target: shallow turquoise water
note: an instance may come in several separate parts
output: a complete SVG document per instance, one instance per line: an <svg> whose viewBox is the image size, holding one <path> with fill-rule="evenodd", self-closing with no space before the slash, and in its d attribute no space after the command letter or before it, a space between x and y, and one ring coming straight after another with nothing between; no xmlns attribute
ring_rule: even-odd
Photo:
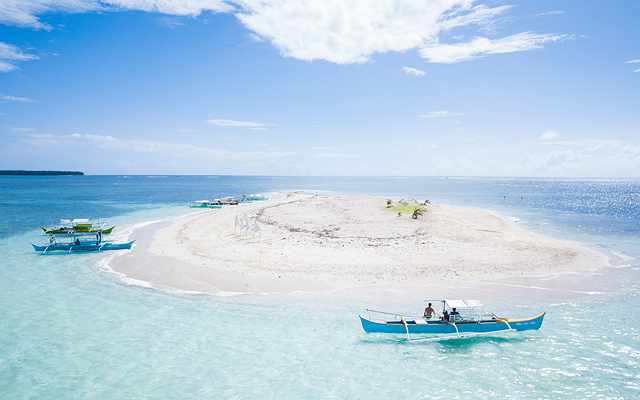
<svg viewBox="0 0 640 400"><path fill-rule="evenodd" d="M476 292L490 310L504 316L525 317L547 312L541 331L434 343L407 344L403 336L364 333L356 316L368 308L411 312L423 306L422 299L377 298L356 293L222 296L164 292L128 284L105 268L108 254L36 256L27 242L38 237L37 226L55 218L93 216L103 205L122 233L136 224L182 213L183 202L215 196L198 193L184 194L190 184L201 192L201 178L196 178L176 193L162 197L163 186L140 179L126 200L121 199L122 190L97 201L98 207L77 200L78 214L68 215L67 205L33 213L27 206L21 209L28 222L16 222L20 227L0 235L0 397L15 399L62 398L237 399L327 398L344 399L417 398L468 399L528 398L567 399L586 398L631 399L640 397L640 288L640 271L633 257L623 261L626 266L604 271L532 279L525 289L515 281L468 283L438 289L454 296ZM605 210L589 226L591 234L581 237L582 225L590 219L558 206L548 211L522 207L500 203L499 208L532 221L548 218L548 225L530 225L549 234L582 238L590 246L604 240L611 249L637 257L637 214L630 208L621 218ZM465 190L477 190L474 184L459 182L450 198L459 200ZM101 176L95 189L81 189L100 192L116 179ZM374 187L363 194L381 194L384 190L369 182L359 184ZM316 180L302 181L298 188L312 190ZM22 192L37 200L38 186ZM618 218L630 219L623 230L617 223ZM260 182L267 179L247 178L247 186ZM223 185L217 189L224 195L232 189ZM548 203L559 203L550 190ZM497 209L487 202L479 208ZM425 287L425 296L436 289Z"/></svg>

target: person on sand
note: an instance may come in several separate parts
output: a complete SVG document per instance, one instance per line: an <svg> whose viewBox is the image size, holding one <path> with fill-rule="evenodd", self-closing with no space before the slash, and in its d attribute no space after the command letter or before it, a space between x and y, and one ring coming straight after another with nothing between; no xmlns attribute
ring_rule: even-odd
<svg viewBox="0 0 640 400"><path fill-rule="evenodd" d="M435 313L434 309L430 306L433 304L429 303L428 302L428 307L426 308L425 309L423 317L429 319L433 317Z"/></svg>

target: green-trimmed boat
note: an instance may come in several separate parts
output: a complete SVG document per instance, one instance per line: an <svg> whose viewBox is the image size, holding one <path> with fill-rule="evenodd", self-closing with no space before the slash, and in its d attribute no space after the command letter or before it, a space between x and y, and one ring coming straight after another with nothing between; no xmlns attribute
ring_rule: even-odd
<svg viewBox="0 0 640 400"><path fill-rule="evenodd" d="M54 221L51 228L46 228L42 226L41 227L45 233L50 235L61 234L67 234L75 232L81 232L96 233L100 232L104 235L111 234L115 226L112 226L108 228L104 228L105 223L100 226L98 221L94 224L92 219L77 219L71 220L65 219L61 219L58 221Z"/></svg>
<svg viewBox="0 0 640 400"><path fill-rule="evenodd" d="M107 250L116 250L131 249L134 240L126 243L114 243L110 241L106 241L102 240L102 232L69 232L65 233L48 235L48 244L40 245L30 243L33 247L35 251L44 254L63 251L68 253L85 252L99 252Z"/></svg>

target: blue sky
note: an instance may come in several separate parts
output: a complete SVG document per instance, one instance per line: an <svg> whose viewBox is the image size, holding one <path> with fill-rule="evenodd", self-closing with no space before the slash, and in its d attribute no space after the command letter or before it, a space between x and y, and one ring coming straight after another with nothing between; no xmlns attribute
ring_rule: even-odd
<svg viewBox="0 0 640 400"><path fill-rule="evenodd" d="M0 169L79 170L92 174L377 175L621 177L640 177L640 1L568 1L372 0L162 0L37 0L3 0L0 4Z"/></svg>

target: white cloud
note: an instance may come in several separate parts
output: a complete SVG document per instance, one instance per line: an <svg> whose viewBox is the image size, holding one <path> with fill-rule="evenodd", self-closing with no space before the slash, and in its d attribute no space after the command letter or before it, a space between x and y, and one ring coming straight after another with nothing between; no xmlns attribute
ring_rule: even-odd
<svg viewBox="0 0 640 400"><path fill-rule="evenodd" d="M585 148L585 150L590 151L596 151L605 148L605 145L601 143L595 143L591 145L587 145Z"/></svg>
<svg viewBox="0 0 640 400"><path fill-rule="evenodd" d="M439 142L435 143L430 143L426 142L428 143L419 143L418 146L419 149L430 148L437 148L439 144Z"/></svg>
<svg viewBox="0 0 640 400"><path fill-rule="evenodd" d="M623 168L637 167L640 166L640 146L625 146L613 157L607 160L605 160L607 164L612 163L616 164Z"/></svg>
<svg viewBox="0 0 640 400"><path fill-rule="evenodd" d="M522 164L526 169L533 170L563 170L570 169L573 165L584 161L591 158L590 156L581 155L569 150L564 151L553 151L552 153L545 155L533 155L527 154L522 157Z"/></svg>
<svg viewBox="0 0 640 400"><path fill-rule="evenodd" d="M482 166L493 168L491 169L496 169L501 166L501 161L498 159L487 159L481 162Z"/></svg>
<svg viewBox="0 0 640 400"><path fill-rule="evenodd" d="M257 129L263 129L268 124L253 122L237 121L225 119L213 119L206 122L212 125L230 127L241 127Z"/></svg>
<svg viewBox="0 0 640 400"><path fill-rule="evenodd" d="M181 21L175 18L163 17L165 18L160 18L156 20L159 25L172 29L185 25Z"/></svg>
<svg viewBox="0 0 640 400"><path fill-rule="evenodd" d="M36 56L28 54L24 54L21 49L13 45L2 42L0 42L0 72L8 72L18 68L18 67L13 64L13 62L20 61L25 61L29 60L38 59Z"/></svg>
<svg viewBox="0 0 640 400"><path fill-rule="evenodd" d="M124 140L108 135L96 135L75 133L68 135L34 134L26 134L22 141L36 146L47 147L79 147L98 148L104 150L125 151L139 153L161 153L184 157L201 157L218 160L238 160L245 161L254 159L277 158L300 153L297 151L272 151L236 152L222 149L184 144L164 142L157 142L146 140Z"/></svg>
<svg viewBox="0 0 640 400"><path fill-rule="evenodd" d="M32 128L13 127L5 127L5 129L14 132L33 132L36 130Z"/></svg>
<svg viewBox="0 0 640 400"><path fill-rule="evenodd" d="M532 50L537 49L541 49L543 44L567 40L574 38L568 35L542 34L534 34L530 32L525 32L504 38L493 40L479 37L469 42L449 45L447 44L435 44L426 46L419 50L420 56L434 63L455 63L479 58L491 54L507 53Z"/></svg>
<svg viewBox="0 0 640 400"><path fill-rule="evenodd" d="M547 131L541 135L540 140L547 141L555 139L560 137L560 136L557 132L549 130Z"/></svg>
<svg viewBox="0 0 640 400"><path fill-rule="evenodd" d="M550 11L548 12L540 13L535 15L535 17L537 17L549 15L558 15L565 14L565 11Z"/></svg>
<svg viewBox="0 0 640 400"><path fill-rule="evenodd" d="M336 158L355 157L359 155L351 154L329 153L321 153L317 155L310 158Z"/></svg>
<svg viewBox="0 0 640 400"><path fill-rule="evenodd" d="M556 145L585 147L587 149L595 149L605 147L617 147L625 145L627 142L620 140L603 140L585 139L580 140L568 141L539 142L535 142L531 145L551 145L558 146Z"/></svg>
<svg viewBox="0 0 640 400"><path fill-rule="evenodd" d="M412 74L418 76L422 76L426 75L426 72L413 68L407 67L403 67L404 72L405 70L406 75Z"/></svg>
<svg viewBox="0 0 640 400"><path fill-rule="evenodd" d="M269 42L285 56L308 61L321 60L342 64L368 61L373 54L391 51L402 52L419 48L422 56L433 62L456 62L492 54L535 49L548 42L567 39L566 35L536 35L524 33L497 40L479 38L467 43L444 45L438 43L440 34L460 27L479 26L481 30L489 30L499 21L498 17L513 7L509 6L488 7L473 0L326 0L320 2L316 0L30 0L3 0L0 4L0 23L43 29L53 29L39 20L38 15L52 12L75 13L133 10L159 13L176 16L199 16L203 11L233 13L255 38ZM163 22L174 28L178 22L169 18Z"/></svg>
<svg viewBox="0 0 640 400"><path fill-rule="evenodd" d="M243 9L235 14L245 26L278 48L283 55L309 61L321 59L340 64L368 61L373 53L392 51L402 52L436 42L440 32L463 26L489 23L495 16L509 10L506 6L491 8L482 5L473 7L474 0L432 0L428 2L417 0L327 0L320 2L313 0L235 0Z"/></svg>
<svg viewBox="0 0 640 400"><path fill-rule="evenodd" d="M419 115L419 117L426 118L451 117L449 116L461 116L466 114L461 112L454 113L447 111L433 111L426 115Z"/></svg>
<svg viewBox="0 0 640 400"><path fill-rule="evenodd" d="M640 165L640 146L634 145L622 146L617 152L611 153L604 151L588 154L580 154L569 150L565 151L554 151L549 154L543 155L526 155L522 158L520 166L525 168L522 170L528 172L542 171L553 174L557 176L566 176L568 172L584 176L637 176Z"/></svg>
<svg viewBox="0 0 640 400"><path fill-rule="evenodd" d="M640 59L635 59L637 60L631 60L624 63L640 63ZM636 69L638 70L634 70L633 72L640 72L640 69Z"/></svg>
<svg viewBox="0 0 640 400"><path fill-rule="evenodd" d="M0 94L0 99L8 101L20 102L27 103L36 102L35 100L27 99L29 98L17 97L8 95L4 95Z"/></svg>
<svg viewBox="0 0 640 400"><path fill-rule="evenodd" d="M234 8L223 0L33 0L29 1L19 0L3 0L0 4L0 23L48 30L52 29L50 25L41 22L37 16L43 14L51 12L76 13L83 13L95 11L111 11L134 10L150 12L156 12L169 15L196 16L204 11L221 12L231 12Z"/></svg>
<svg viewBox="0 0 640 400"><path fill-rule="evenodd" d="M426 169L427 172L437 174L447 174L466 175L477 172L477 166L465 158L461 158L454 161L449 160L447 157L442 156L437 158L432 159Z"/></svg>

